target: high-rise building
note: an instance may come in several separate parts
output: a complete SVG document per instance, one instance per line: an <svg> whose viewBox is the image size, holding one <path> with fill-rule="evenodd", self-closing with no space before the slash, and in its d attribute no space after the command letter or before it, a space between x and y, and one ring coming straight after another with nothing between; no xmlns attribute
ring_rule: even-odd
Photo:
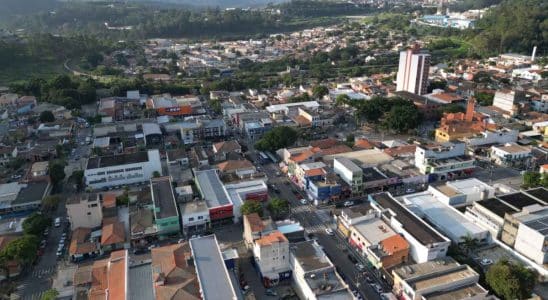
<svg viewBox="0 0 548 300"><path fill-rule="evenodd" d="M397 78L397 91L406 91L415 94L422 95L427 93L428 77L430 62L430 54L422 52L421 53L419 45L415 45L413 48L400 52L400 57Z"/></svg>

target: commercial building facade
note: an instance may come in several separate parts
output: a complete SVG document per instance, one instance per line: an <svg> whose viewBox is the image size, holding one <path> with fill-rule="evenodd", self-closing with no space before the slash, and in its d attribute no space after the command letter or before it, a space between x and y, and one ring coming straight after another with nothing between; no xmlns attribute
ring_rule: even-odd
<svg viewBox="0 0 548 300"><path fill-rule="evenodd" d="M84 174L86 185L94 189L97 189L141 183L146 183L152 178L155 172L162 174L160 155L158 150L148 150L150 151L118 155L93 157L89 159Z"/></svg>

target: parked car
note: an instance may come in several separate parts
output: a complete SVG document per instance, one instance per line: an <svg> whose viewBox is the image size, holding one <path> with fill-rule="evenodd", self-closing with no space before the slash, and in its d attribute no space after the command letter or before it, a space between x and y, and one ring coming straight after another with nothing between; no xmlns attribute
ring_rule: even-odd
<svg viewBox="0 0 548 300"><path fill-rule="evenodd" d="M59 217L57 217L54 222L54 226L56 227L60 227L61 223L61 218Z"/></svg>
<svg viewBox="0 0 548 300"><path fill-rule="evenodd" d="M266 295L271 296L276 296L278 295L274 290L270 289L266 289L265 292Z"/></svg>
<svg viewBox="0 0 548 300"><path fill-rule="evenodd" d="M486 258L485 258L481 260L480 263L483 266L487 266L493 264L493 260Z"/></svg>
<svg viewBox="0 0 548 300"><path fill-rule="evenodd" d="M356 268L361 272L365 270L365 266L363 264L359 263L357 265L356 263Z"/></svg>
<svg viewBox="0 0 548 300"><path fill-rule="evenodd" d="M348 207L354 205L354 202L352 201L346 201L342 204L346 207Z"/></svg>
<svg viewBox="0 0 548 300"><path fill-rule="evenodd" d="M307 205L308 203L306 199L301 199L300 202L302 205Z"/></svg>
<svg viewBox="0 0 548 300"><path fill-rule="evenodd" d="M326 228L325 230L326 234L330 235L330 236L334 235L334 233L332 229L330 228Z"/></svg>

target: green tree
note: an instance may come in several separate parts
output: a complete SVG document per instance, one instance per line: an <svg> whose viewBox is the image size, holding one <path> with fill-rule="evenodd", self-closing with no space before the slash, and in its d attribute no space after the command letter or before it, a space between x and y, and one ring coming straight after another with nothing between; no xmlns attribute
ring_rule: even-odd
<svg viewBox="0 0 548 300"><path fill-rule="evenodd" d="M85 59L89 65L93 68L97 67L103 60L103 55L99 53L91 53L87 55L86 54Z"/></svg>
<svg viewBox="0 0 548 300"><path fill-rule="evenodd" d="M322 98L329 93L329 89L325 86L321 85L316 85L312 90L313 95L314 97L319 99Z"/></svg>
<svg viewBox="0 0 548 300"><path fill-rule="evenodd" d="M490 106L493 104L494 94L490 93L479 92L475 95L477 102L478 100L479 105L484 106Z"/></svg>
<svg viewBox="0 0 548 300"><path fill-rule="evenodd" d="M338 95L335 100L335 106L340 106L349 105L351 104L351 100L349 96L345 94L340 94L342 95Z"/></svg>
<svg viewBox="0 0 548 300"><path fill-rule="evenodd" d="M54 300L58 298L59 292L55 289L52 288L44 292L41 297L41 300Z"/></svg>
<svg viewBox="0 0 548 300"><path fill-rule="evenodd" d="M540 185L541 181L541 177L540 173L532 171L527 171L523 173L523 186L526 188L536 187L536 186Z"/></svg>
<svg viewBox="0 0 548 300"><path fill-rule="evenodd" d="M469 234L468 234L462 238L463 240L461 246L465 251L467 255L469 255L475 251L479 246L479 241L475 238L473 237Z"/></svg>
<svg viewBox="0 0 548 300"><path fill-rule="evenodd" d="M260 216L264 215L263 214L263 210L262 206L260 202L251 200L247 200L242 204L240 208L241 212L242 215L246 215L254 213L256 213Z"/></svg>
<svg viewBox="0 0 548 300"><path fill-rule="evenodd" d="M64 164L57 162L53 162L55 163L50 164L49 170L51 182L55 185L59 184L64 179L66 175L64 170L65 168Z"/></svg>
<svg viewBox="0 0 548 300"><path fill-rule="evenodd" d="M53 211L58 205L60 201L61 200L59 196L55 195L51 195L46 197L42 200L42 209L45 211Z"/></svg>
<svg viewBox="0 0 548 300"><path fill-rule="evenodd" d="M267 206L267 208L273 216L275 218L283 217L289 213L289 203L287 200L276 197L271 199Z"/></svg>
<svg viewBox="0 0 548 300"><path fill-rule="evenodd" d="M156 178L161 176L160 172L158 171L154 171L153 173L153 177Z"/></svg>
<svg viewBox="0 0 548 300"><path fill-rule="evenodd" d="M40 113L39 120L44 123L47 123L55 121L55 118L52 112L48 110L47 110Z"/></svg>
<svg viewBox="0 0 548 300"><path fill-rule="evenodd" d="M84 171L82 170L75 170L70 177L70 178L76 185L78 190L80 190L83 188L84 184Z"/></svg>
<svg viewBox="0 0 548 300"><path fill-rule="evenodd" d="M530 297L537 280L537 277L535 273L521 265L505 260L501 260L490 267L486 274L486 281L493 291L500 297L507 300L520 299L526 299Z"/></svg>
<svg viewBox="0 0 548 300"><path fill-rule="evenodd" d="M44 231L47 228L51 225L51 219L39 213L34 213L26 218L22 224L24 234L40 236Z"/></svg>
<svg viewBox="0 0 548 300"><path fill-rule="evenodd" d="M297 141L298 134L296 130L290 127L284 126L279 126L281 127L276 127L263 135L263 137L255 144L255 148L262 151L273 151L293 145Z"/></svg>
<svg viewBox="0 0 548 300"><path fill-rule="evenodd" d="M355 138L354 134L350 134L346 136L345 144L349 146L349 147L353 147L355 142Z"/></svg>
<svg viewBox="0 0 548 300"><path fill-rule="evenodd" d="M25 235L21 237L8 243L5 248L0 251L0 261L10 261L14 260L18 262L23 265L27 265L31 263L35 260L39 244L39 238L33 235Z"/></svg>
<svg viewBox="0 0 548 300"><path fill-rule="evenodd" d="M417 108L413 105L397 105L393 106L386 116L384 124L387 128L396 132L401 133L405 133L412 129L417 128L421 121L421 116Z"/></svg>

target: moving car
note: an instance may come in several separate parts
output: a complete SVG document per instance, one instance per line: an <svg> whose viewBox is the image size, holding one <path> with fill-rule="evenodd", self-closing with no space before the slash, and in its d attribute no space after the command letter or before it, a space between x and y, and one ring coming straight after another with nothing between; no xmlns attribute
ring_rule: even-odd
<svg viewBox="0 0 548 300"><path fill-rule="evenodd" d="M330 235L330 236L334 235L334 233L332 229L330 228L326 228L325 230L326 234Z"/></svg>

